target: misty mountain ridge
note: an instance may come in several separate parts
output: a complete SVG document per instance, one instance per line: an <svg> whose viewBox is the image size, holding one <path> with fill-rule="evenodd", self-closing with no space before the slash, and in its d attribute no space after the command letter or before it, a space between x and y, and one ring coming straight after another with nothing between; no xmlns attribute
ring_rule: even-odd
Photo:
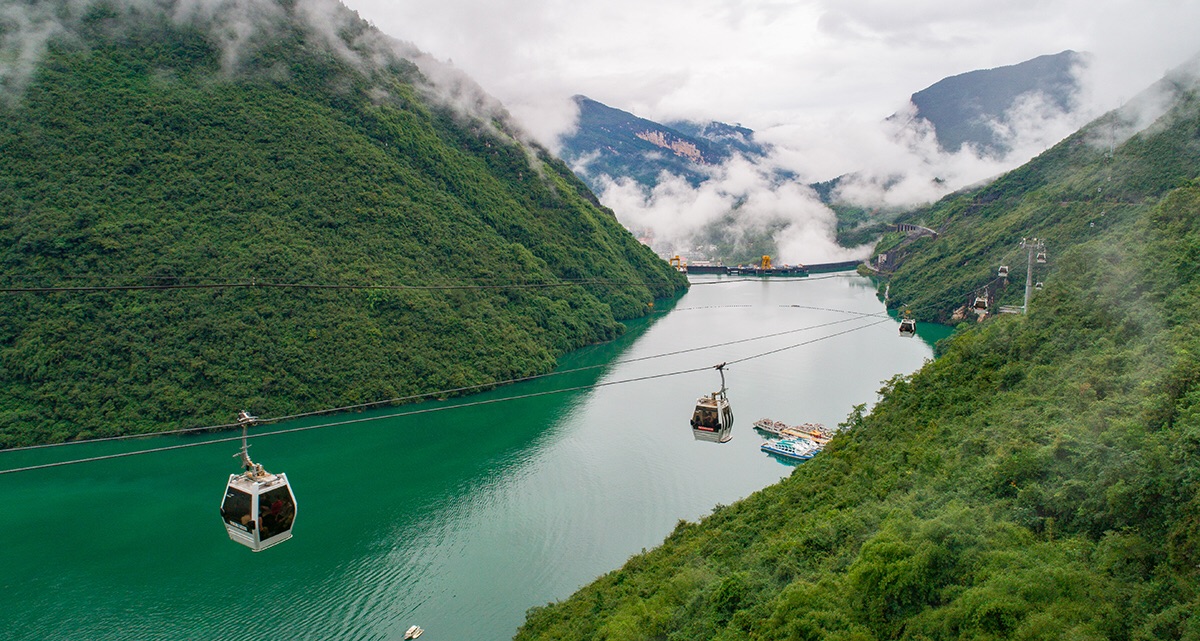
<svg viewBox="0 0 1200 641"><path fill-rule="evenodd" d="M1015 120L1028 113L1040 118L1070 113L1079 107L1078 99L1081 88L1078 72L1089 64L1090 56L1068 50L1057 54L1040 56L1014 65L972 71L945 78L912 95L910 100L914 110L910 117L932 127L942 150L953 153L969 145L980 154L1001 157L1011 150L1009 140ZM896 114L891 119L906 117Z"/></svg>
<svg viewBox="0 0 1200 641"><path fill-rule="evenodd" d="M604 177L615 179L628 178L648 188L654 188L663 172L682 177L694 186L708 180L711 168L725 162L735 154L758 158L766 155L770 149L754 140L754 131L740 126L717 122L701 123L682 121L661 124L609 106L582 95L576 95L574 100L579 110L579 121L575 131L561 138L561 156L594 191L601 193L604 187Z"/></svg>
<svg viewBox="0 0 1200 641"><path fill-rule="evenodd" d="M1045 136L1049 145L1066 133L1081 90L1075 73L1088 62L1085 55L1068 51L996 69L975 71L950 77L912 95L910 110L881 121L880 144L901 146L912 164L857 171L812 184L796 185L797 175L766 160L773 149L756 141L750 128L722 123L671 122L663 125L578 95L580 116L577 130L562 140L562 157L621 217L622 221L663 256L681 252L692 257L741 262L762 254L787 255L792 260L846 260L845 248L860 247L878 237L885 223L903 211L979 181L980 176L954 180L959 155L981 157L1002 170L1015 142L1025 154L1032 148L1028 135ZM828 227L829 247L798 246L789 227L807 227L810 240L818 226ZM704 202L723 201L728 205L726 212L699 211L693 206L698 199ZM688 196L686 185L705 194ZM821 214L821 203L834 211Z"/></svg>
<svg viewBox="0 0 1200 641"><path fill-rule="evenodd" d="M733 151L739 152L748 157L762 157L768 154L770 150L770 146L757 142L754 138L755 132L739 124L735 125L714 121L706 123L701 123L690 121L670 121L667 126L687 135L704 139Z"/></svg>

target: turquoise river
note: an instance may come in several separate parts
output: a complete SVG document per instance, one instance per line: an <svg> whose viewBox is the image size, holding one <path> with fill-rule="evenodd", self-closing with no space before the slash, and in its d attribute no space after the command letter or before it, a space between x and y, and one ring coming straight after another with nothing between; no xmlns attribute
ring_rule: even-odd
<svg viewBox="0 0 1200 641"><path fill-rule="evenodd" d="M560 358L560 369L588 368L514 385L462 399L262 427L262 431L366 418L380 419L252 439L251 456L270 471L287 473L298 500L293 539L257 554L229 540L217 511L229 473L239 472L235 443L219 443L0 476L0 636L12 640L126 641L131 640L398 640L412 623L426 628L422 641L511 639L529 608L559 599L663 540L680 519L696 520L786 476L793 468L759 451L763 439L750 425L758 418L837 425L857 403L872 403L882 380L919 369L947 328L922 326L919 340L901 338L867 279L848 273L806 278L748 279L697 275L689 292L647 319L632 323L623 338ZM729 396L736 415L733 440L722 445L694 441L687 422L697 397L720 387L714 370L657 376L735 361L727 371ZM208 440L211 436L170 436L0 453L0 470ZM655 358L647 357L772 334L777 336ZM483 404L475 402L570 388L575 391ZM438 411L388 417L418 409Z"/></svg>

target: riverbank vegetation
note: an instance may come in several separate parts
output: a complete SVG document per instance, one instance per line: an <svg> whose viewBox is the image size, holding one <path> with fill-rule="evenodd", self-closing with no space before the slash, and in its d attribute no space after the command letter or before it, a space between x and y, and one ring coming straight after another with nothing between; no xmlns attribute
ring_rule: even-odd
<svg viewBox="0 0 1200 641"><path fill-rule="evenodd" d="M875 252L887 254L895 272L889 275L891 308L909 307L918 319L949 323L955 310L972 302L977 295L986 294L998 305L1022 305L1028 255L1020 245L1023 238L1035 238L1044 243L1049 263L1033 265L1033 281L1052 281L1057 257L1070 248L1089 242L1112 242L1108 234L1125 228L1145 215L1167 192L1197 175L1200 164L1200 145L1195 144L1200 128L1200 106L1194 73L1186 69L1175 71L1126 106L1100 118L1021 167L1002 176L985 187L957 193L933 205L902 216L897 221L928 226L941 232L938 238L924 237L911 242L900 234L886 234ZM1009 279L998 279L999 265L1010 266ZM1148 128L1144 122L1166 108Z"/></svg>
<svg viewBox="0 0 1200 641"><path fill-rule="evenodd" d="M1200 192L1195 85L1175 84L1175 106L1156 124L1120 145L1092 145L1085 131L986 188L950 198L917 215L943 234L915 242L891 280L891 293L929 318L947 318L971 290L994 278L995 264L1025 235L1047 238L1051 258L1028 314L994 317L942 345L942 356L911 376L887 380L871 413L855 410L826 450L782 482L733 505L719 507L700 523L681 522L660 548L641 554L564 601L531 610L517 639L1200 639L1200 330ZM1112 130L1101 121L1091 132Z"/></svg>
<svg viewBox="0 0 1200 641"><path fill-rule="evenodd" d="M218 27L120 3L95 3L71 23L69 6L60 13L67 26L51 42L25 86L7 85L0 112L0 288L255 284L238 288L0 294L0 447L228 423L241 408L266 417L367 402L547 372L562 352L620 334L619 320L644 315L655 298L674 296L687 281L622 228L560 161L517 135L499 112L484 120L446 102L412 64L382 49L363 51L370 26L345 14L339 54L290 3L279 4L276 23L241 46L233 63ZM393 289L283 289L264 286L278 283L397 287Z"/></svg>

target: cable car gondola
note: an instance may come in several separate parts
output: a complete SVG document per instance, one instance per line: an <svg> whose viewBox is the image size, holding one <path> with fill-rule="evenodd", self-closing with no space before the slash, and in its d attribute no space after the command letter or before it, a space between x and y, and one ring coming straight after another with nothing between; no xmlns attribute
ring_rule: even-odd
<svg viewBox="0 0 1200 641"><path fill-rule="evenodd" d="M988 299L985 291L985 293L977 295L973 305L974 309L978 312L988 312Z"/></svg>
<svg viewBox="0 0 1200 641"><path fill-rule="evenodd" d="M734 420L732 409L726 395L726 389L723 371L725 362L715 367L721 374L721 386L720 390L709 395L700 397L697 401L690 423L692 427L693 435L696 440L709 442L724 443L732 439L731 430Z"/></svg>
<svg viewBox="0 0 1200 641"><path fill-rule="evenodd" d="M901 321L899 328L899 334L903 337L911 337L915 336L916 330L916 321L912 318L906 309L903 319Z"/></svg>
<svg viewBox="0 0 1200 641"><path fill-rule="evenodd" d="M1008 278L1009 274L1009 266L1005 265L1001 265L998 270L998 278Z"/></svg>
<svg viewBox="0 0 1200 641"><path fill-rule="evenodd" d="M296 511L296 502L285 474L271 474L250 459L246 439L246 429L257 420L244 411L240 411L239 420L243 427L242 449L234 457L240 456L244 470L243 474L230 474L220 510L227 532L232 540L259 552L291 538Z"/></svg>
<svg viewBox="0 0 1200 641"><path fill-rule="evenodd" d="M1035 261L1039 264L1045 264L1047 261L1047 253L1043 250L1039 250L1036 255Z"/></svg>

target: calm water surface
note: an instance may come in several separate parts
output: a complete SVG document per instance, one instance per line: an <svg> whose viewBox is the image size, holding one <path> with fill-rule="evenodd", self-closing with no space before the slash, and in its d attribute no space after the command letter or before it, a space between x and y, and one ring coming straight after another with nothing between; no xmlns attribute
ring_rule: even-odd
<svg viewBox="0 0 1200 641"><path fill-rule="evenodd" d="M271 471L288 473L300 507L292 540L256 555L227 539L217 510L228 474L239 471L233 444L225 443L0 477L0 637L24 640L233 639L392 640L414 622L426 628L425 641L511 639L528 608L558 600L642 550L658 545L680 519L695 520L788 475L792 468L762 453L751 423L758 418L836 425L856 403L871 403L882 379L915 370L933 354L929 343L948 334L946 328L921 327L923 341L898 338L895 320L734 365L726 373L736 420L733 442L723 445L694 442L687 424L696 397L720 387L715 370L605 386L579 391L255 439L250 454ZM636 322L622 339L561 358L560 368L601 367L513 386L456 402L461 403L674 372L757 355L876 322L884 311L867 279L844 273L829 278L749 280L694 276L692 290L653 320ZM143 440L0 454L0 468L191 442L198 437L159 437ZM634 362L630 359L836 322L832 325L710 350Z"/></svg>

